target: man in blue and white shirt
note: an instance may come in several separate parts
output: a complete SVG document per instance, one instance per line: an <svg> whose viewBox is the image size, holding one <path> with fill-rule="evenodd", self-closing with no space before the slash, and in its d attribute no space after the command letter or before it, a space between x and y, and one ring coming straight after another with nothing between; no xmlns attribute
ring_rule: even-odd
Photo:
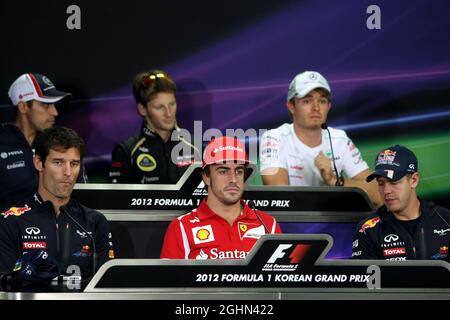
<svg viewBox="0 0 450 320"><path fill-rule="evenodd" d="M287 97L287 107L293 121L264 133L260 143L261 176L265 185L329 186L342 185L362 188L376 207L381 204L375 182L367 183L366 179L371 173L367 164L363 159L358 149L343 130L328 128L331 138L332 146L325 125L328 113L331 107L331 90L327 81L319 72L307 71L299 74L292 80ZM332 158L332 147L334 153L336 168L339 174L335 174Z"/></svg>

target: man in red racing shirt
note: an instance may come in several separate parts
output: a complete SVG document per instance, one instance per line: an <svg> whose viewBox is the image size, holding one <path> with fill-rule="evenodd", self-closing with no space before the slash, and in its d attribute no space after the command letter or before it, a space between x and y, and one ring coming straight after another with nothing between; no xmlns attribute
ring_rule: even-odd
<svg viewBox="0 0 450 320"><path fill-rule="evenodd" d="M203 200L198 208L173 220L166 231L160 258L185 259L244 259L261 235L268 234L281 233L281 229L275 219L269 215L257 210L252 210L241 198L244 188L244 179L246 167L249 163L245 150L245 146L236 138L224 136L213 140L206 147L203 157L203 180L208 189L208 196Z"/></svg>

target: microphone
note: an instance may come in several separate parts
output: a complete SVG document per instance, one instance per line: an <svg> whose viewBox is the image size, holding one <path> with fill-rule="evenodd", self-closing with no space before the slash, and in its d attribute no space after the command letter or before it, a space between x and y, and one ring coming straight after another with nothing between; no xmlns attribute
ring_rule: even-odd
<svg viewBox="0 0 450 320"><path fill-rule="evenodd" d="M336 166L334 152L332 144L331 134L329 130L328 126L326 123L322 123L321 126L322 129L327 130L330 144L332 159L334 169L336 177L336 186L342 186L340 177Z"/></svg>
<svg viewBox="0 0 450 320"><path fill-rule="evenodd" d="M71 243L70 227L69 223L66 223L66 225L62 227L64 228L63 233L63 248L61 258L62 256L62 261L63 265L68 265L70 259L71 251L70 253Z"/></svg>
<svg viewBox="0 0 450 320"><path fill-rule="evenodd" d="M420 259L424 260L428 259L426 243L425 238L425 234L424 229L425 228L421 227L419 233L419 238L421 249L420 255Z"/></svg>
<svg viewBox="0 0 450 320"><path fill-rule="evenodd" d="M249 207L253 210L257 217L264 227L267 233L270 234L272 234L271 233L266 225L263 221L258 212L258 210L254 201L253 200L249 200L247 203Z"/></svg>
<svg viewBox="0 0 450 320"><path fill-rule="evenodd" d="M96 272L97 266L97 253L96 249L95 242L93 235L87 231L87 229L82 226L79 222L70 215L66 207L67 206L60 206L60 211L66 214L78 227L90 237L92 245L93 253L93 272L92 276L94 276Z"/></svg>

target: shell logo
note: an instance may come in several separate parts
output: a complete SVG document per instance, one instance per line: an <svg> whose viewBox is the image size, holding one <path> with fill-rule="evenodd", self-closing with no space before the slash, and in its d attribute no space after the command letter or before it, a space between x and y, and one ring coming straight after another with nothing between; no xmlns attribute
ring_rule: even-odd
<svg viewBox="0 0 450 320"><path fill-rule="evenodd" d="M199 229L196 234L196 237L200 240L205 240L209 238L210 232L206 229Z"/></svg>

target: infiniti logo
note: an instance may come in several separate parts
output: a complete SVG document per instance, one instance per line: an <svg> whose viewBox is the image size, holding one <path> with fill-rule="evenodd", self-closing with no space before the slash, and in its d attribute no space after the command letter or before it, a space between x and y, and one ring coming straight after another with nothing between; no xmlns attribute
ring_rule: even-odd
<svg viewBox="0 0 450 320"><path fill-rule="evenodd" d="M40 233L40 229L36 227L29 227L25 229L26 233L30 235L38 235Z"/></svg>
<svg viewBox="0 0 450 320"><path fill-rule="evenodd" d="M399 238L399 236L395 234L391 234L387 235L384 239L385 242L389 243L393 241L397 241Z"/></svg>

